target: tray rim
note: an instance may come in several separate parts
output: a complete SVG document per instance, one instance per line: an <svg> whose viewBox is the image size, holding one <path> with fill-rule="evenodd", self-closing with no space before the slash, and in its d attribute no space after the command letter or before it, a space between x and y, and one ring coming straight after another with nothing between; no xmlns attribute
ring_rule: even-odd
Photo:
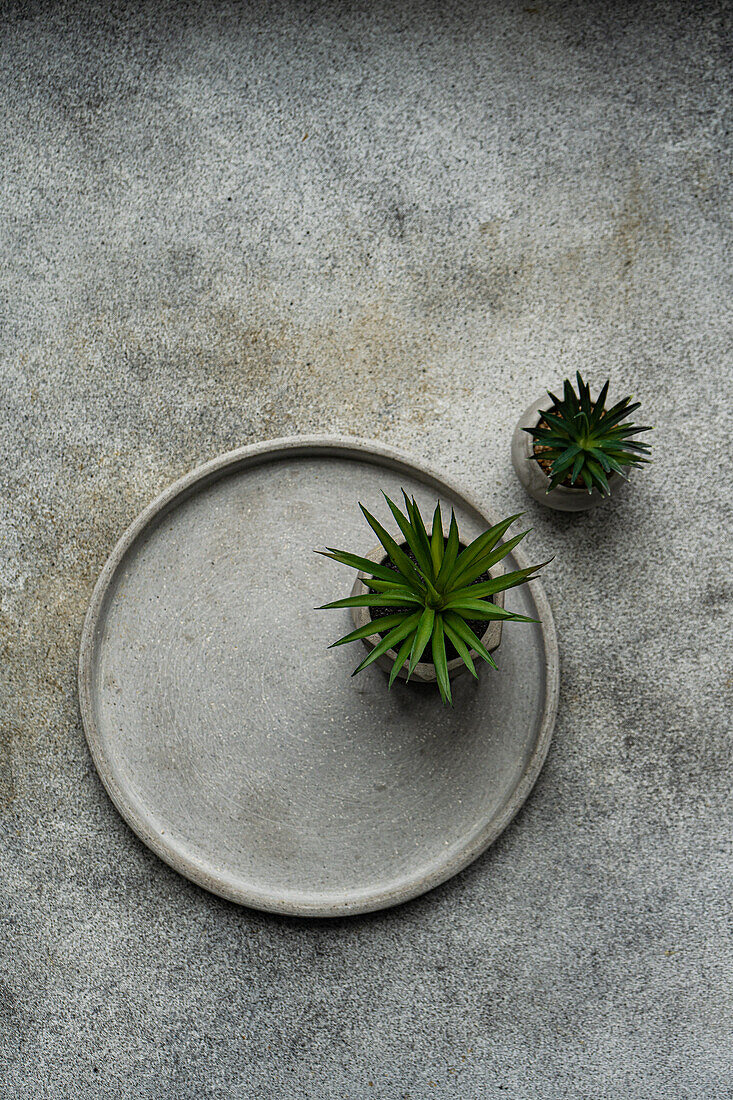
<svg viewBox="0 0 733 1100"><path fill-rule="evenodd" d="M545 653L545 698L534 747L521 776L508 797L501 811L445 861L428 873L384 890L346 891L342 900L312 903L287 896L268 894L255 888L241 888L222 881L153 832L137 808L134 796L119 784L102 746L94 714L92 691L96 642L107 598L120 565L146 528L196 492L203 491L222 477L277 458L328 455L359 460L406 473L454 497L485 522L491 522L485 508L475 498L438 471L405 452L382 443L358 437L319 434L276 438L247 445L221 454L189 471L156 496L135 518L114 546L95 584L83 624L78 663L79 706L85 737L100 780L122 819L154 854L184 877L220 897L258 910L300 917L339 917L381 910L418 897L453 877L481 855L511 823L533 789L549 751L559 699L559 654L553 615L542 585L536 578L527 583L538 610ZM529 564L517 547L511 553L521 569Z"/></svg>

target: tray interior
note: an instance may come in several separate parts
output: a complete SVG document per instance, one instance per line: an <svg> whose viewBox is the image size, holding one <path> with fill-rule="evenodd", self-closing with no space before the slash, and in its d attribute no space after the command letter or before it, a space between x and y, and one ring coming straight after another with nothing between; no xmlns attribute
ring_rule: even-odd
<svg viewBox="0 0 733 1100"><path fill-rule="evenodd" d="M389 693L384 672L374 667L350 677L364 652L360 644L328 649L350 626L348 611L316 611L317 605L350 593L353 572L312 552L329 545L365 553L375 541L357 506L360 500L392 530L394 523L380 494L406 489L428 511L440 496L444 510L454 506L463 536L471 538L485 526L484 520L448 489L438 492L418 474L336 453L277 457L228 472L150 520L124 554L104 591L89 659L90 743L100 772L118 807L140 835L179 870L222 895L270 909L320 913L366 909L421 892L463 865L484 846L493 821L500 824L536 753L548 696L543 625L507 624L498 653L499 673L483 667L478 684L469 675L454 681L454 708L443 707L434 688L397 682ZM507 593L507 607L538 617L538 608L528 586Z"/></svg>

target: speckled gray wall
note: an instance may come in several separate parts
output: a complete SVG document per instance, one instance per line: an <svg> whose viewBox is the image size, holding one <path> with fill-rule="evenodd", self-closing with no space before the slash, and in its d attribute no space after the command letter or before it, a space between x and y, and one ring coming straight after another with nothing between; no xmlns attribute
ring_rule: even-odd
<svg viewBox="0 0 733 1100"><path fill-rule="evenodd" d="M730 7L711 3L500 3L239 6L235 4L3 4L0 40L0 372L0 885L0 1097L218 1098L731 1098L730 612L730 495L725 453L730 434ZM314 430L371 436L411 451L455 477L499 514L527 506L534 560L556 555L545 581L557 620L563 672L556 736L544 773L525 810L491 851L456 880L397 911L333 923L299 922L236 909L182 880L153 857L116 816L92 768L78 717L74 670L82 618L95 578L121 531L158 490L199 462L248 441ZM515 417L537 394L576 368L641 398L655 430L655 463L605 509L582 516L552 515L524 499L508 462Z"/></svg>

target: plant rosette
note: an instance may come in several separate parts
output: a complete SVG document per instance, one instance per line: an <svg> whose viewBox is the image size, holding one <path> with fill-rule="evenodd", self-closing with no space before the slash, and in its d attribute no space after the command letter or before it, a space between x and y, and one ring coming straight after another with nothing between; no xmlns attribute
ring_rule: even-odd
<svg viewBox="0 0 733 1100"><path fill-rule="evenodd" d="M409 658L405 660L396 673L397 678L422 683L436 683L437 675L434 663L428 660L420 660L409 675ZM488 653L492 654L498 649L501 642L503 620L494 620L482 625L486 627L478 637ZM364 628L372 620L378 627L379 619L371 616L370 609L365 606L352 607L352 620L356 629ZM370 590L367 586L370 575L363 571L359 571L351 592L352 597L366 597ZM467 666L459 655L447 661L447 673L451 680L467 671ZM391 672L398 655L396 650L391 649L376 659L376 664L387 673ZM365 556L376 564L385 564L386 558L384 548L379 545ZM500 562L486 571L492 580L504 576L505 570ZM361 639L370 653L380 640L378 633ZM491 599L493 604L500 609L504 609L504 591L493 593ZM471 648L469 652L474 662L478 659L478 652Z"/></svg>
<svg viewBox="0 0 733 1100"><path fill-rule="evenodd" d="M570 512L578 512L592 509L604 502L604 496L595 487L590 494L583 487L559 485L551 490L549 476L534 458L534 441L525 429L537 428L542 418L542 414L552 408L552 400L546 396L531 404L521 416L514 431L511 446L512 464L519 480L528 495L537 502L552 509ZM612 474L609 478L609 486L614 494L623 483L619 474Z"/></svg>
<svg viewBox="0 0 733 1100"><path fill-rule="evenodd" d="M476 657L497 668L484 637L496 649L501 638L501 623L536 621L503 608L503 591L525 583L542 565L532 566L509 572L498 566L528 532L524 531L505 542L502 537L519 515L510 516L482 533L467 545L461 541L454 512L446 537L438 501L429 532L414 498L410 499L404 492L404 513L385 495L385 499L402 535L400 544L362 504L360 509L381 544L368 557L329 547L319 553L357 571L357 580L350 596L324 605L320 609L349 609L360 625L332 646L362 641L369 651L352 675L378 661L390 671L389 688L397 677L410 680L422 664L417 680L437 683L443 703L452 703L451 682L462 664L474 677L478 676L474 662ZM427 652L433 661L422 657Z"/></svg>
<svg viewBox="0 0 733 1100"><path fill-rule="evenodd" d="M577 391L565 380L562 400L549 392L526 409L516 425L511 441L511 458L517 476L526 491L535 501L556 510L578 512L595 508L624 485L627 479L624 470L647 463L650 446L631 440L630 436L652 429L624 423L625 418L640 405L627 398L605 411L607 381L595 401L591 400L589 388L577 374Z"/></svg>

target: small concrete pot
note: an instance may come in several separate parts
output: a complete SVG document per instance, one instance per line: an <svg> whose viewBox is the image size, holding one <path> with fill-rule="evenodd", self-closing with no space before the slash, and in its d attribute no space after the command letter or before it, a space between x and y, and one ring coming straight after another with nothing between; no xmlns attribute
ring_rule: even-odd
<svg viewBox="0 0 733 1100"><path fill-rule="evenodd" d="M594 487L590 495L584 487L558 485L548 493L550 479L537 461L533 457L533 437L523 429L536 427L543 413L552 409L552 401L547 395L528 407L520 418L514 431L511 446L512 463L519 480L529 495L536 501L553 509L571 512L585 511L596 507L607 499ZM609 490L615 494L626 480L615 473L608 475Z"/></svg>
<svg viewBox="0 0 733 1100"><path fill-rule="evenodd" d="M495 620L487 623L485 631L480 640L491 654L500 646L502 630L502 620ZM410 678L410 682L437 683L437 678L434 665L430 662L418 662ZM370 620L369 609L365 607L354 607L352 611L352 618L356 629L366 625ZM390 673L397 656L397 651L390 649L376 660L376 664L386 672ZM448 675L451 680L468 670L459 656L447 662ZM369 575L359 571L350 595L359 596L366 595L368 591L365 582ZM384 562L386 556L383 547L379 546L364 556L376 563ZM380 636L376 634L362 640L369 651L373 650L380 640ZM505 571L502 563L498 563L489 570L489 575L493 579L503 575ZM492 595L492 601L500 608L504 608L504 591ZM407 680L408 661L406 661L396 676L403 680ZM470 650L472 657L477 658L475 651Z"/></svg>

